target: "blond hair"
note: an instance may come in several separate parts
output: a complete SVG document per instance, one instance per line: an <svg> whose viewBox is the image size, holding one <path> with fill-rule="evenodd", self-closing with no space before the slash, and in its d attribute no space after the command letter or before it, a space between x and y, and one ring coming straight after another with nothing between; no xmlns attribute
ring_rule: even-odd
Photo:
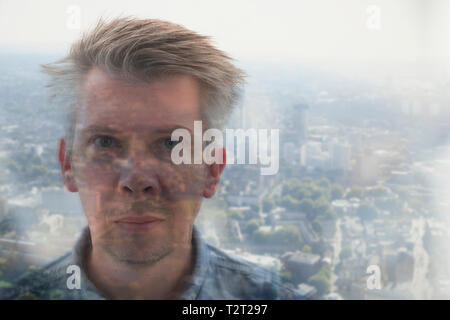
<svg viewBox="0 0 450 320"><path fill-rule="evenodd" d="M213 46L209 37L197 33L177 24L157 19L139 19L132 17L120 17L107 21L100 19L95 27L72 45L69 53L65 58L53 63L42 65L42 71L51 76L48 86L53 92L52 97L67 107L66 140L68 153L70 157L75 127L76 113L84 77L94 67L98 67L113 76L128 82L146 83L172 75L191 75L199 81L202 94L202 115L207 127L223 128L235 105L241 97L245 74L242 70L233 65L232 60L227 54Z"/></svg>

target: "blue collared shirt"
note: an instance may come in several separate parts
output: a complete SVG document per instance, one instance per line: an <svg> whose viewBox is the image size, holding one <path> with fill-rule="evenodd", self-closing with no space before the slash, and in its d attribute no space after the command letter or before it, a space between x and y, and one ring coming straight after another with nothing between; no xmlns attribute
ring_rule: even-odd
<svg viewBox="0 0 450 320"><path fill-rule="evenodd" d="M193 232L194 266L192 275L187 282L179 299L184 300L249 299L273 300L278 299L302 299L299 293L282 284L280 277L276 274L262 267L237 256L231 255L205 242L195 226ZM22 279L18 288L17 295L42 299L107 299L88 278L84 270L84 258L91 245L91 241L89 228L85 227L73 250L48 264L38 271ZM79 287L73 278L74 266L78 267L80 278Z"/></svg>

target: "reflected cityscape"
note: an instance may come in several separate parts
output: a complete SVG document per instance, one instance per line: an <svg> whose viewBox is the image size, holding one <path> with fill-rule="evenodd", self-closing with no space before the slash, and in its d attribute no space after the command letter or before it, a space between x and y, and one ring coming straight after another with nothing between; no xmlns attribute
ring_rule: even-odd
<svg viewBox="0 0 450 320"><path fill-rule="evenodd" d="M428 66L398 65L395 69L385 66L372 77L363 73L339 71L316 65L241 61L241 67L251 76L243 98L228 122L227 128L279 129L279 172L274 175L261 176L258 165L233 164L226 167L217 193L212 199L204 201L196 223L207 241L227 251L278 272L286 284L310 299L450 299L449 248L450 225L448 217L450 188L450 114L447 107L450 101L450 79L445 75L427 74ZM48 262L71 249L86 221L78 196L63 189L57 157L57 142L63 135L64 110L49 102L44 76L39 73L39 64L54 60L54 56L2 52L0 56L0 296L9 290L12 282L25 272ZM368 272L369 266L377 266L379 274ZM375 288L369 285L374 276L379 277Z"/></svg>

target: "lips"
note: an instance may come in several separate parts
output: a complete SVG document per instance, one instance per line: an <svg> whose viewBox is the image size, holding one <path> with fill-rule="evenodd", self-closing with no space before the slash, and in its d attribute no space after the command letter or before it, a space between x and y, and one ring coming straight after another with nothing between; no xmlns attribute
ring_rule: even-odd
<svg viewBox="0 0 450 320"><path fill-rule="evenodd" d="M122 229L126 231L133 232L147 232L157 226L161 224L164 220L155 217L147 216L128 216L130 217L125 217L115 221L116 224Z"/></svg>
<svg viewBox="0 0 450 320"><path fill-rule="evenodd" d="M162 219L150 216L134 216L136 217L131 216L129 217L125 217L118 220L115 222L122 223L138 223L136 224L143 223L147 223L157 221L162 221Z"/></svg>

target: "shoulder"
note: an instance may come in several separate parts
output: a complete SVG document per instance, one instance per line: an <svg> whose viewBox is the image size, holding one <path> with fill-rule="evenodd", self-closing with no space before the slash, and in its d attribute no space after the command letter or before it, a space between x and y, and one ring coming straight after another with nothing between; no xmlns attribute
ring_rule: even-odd
<svg viewBox="0 0 450 320"><path fill-rule="evenodd" d="M13 287L4 298L7 299L59 299L66 298L62 296L66 291L67 269L72 263L72 252L68 252L51 261L37 268L26 272L14 281Z"/></svg>
<svg viewBox="0 0 450 320"><path fill-rule="evenodd" d="M278 274L261 266L242 258L224 251L211 245L207 244L209 255L210 279L206 281L207 285L205 289L208 291L214 291L219 288L216 293L220 298L227 299L256 299L273 300L280 299L284 300L289 299L302 299L296 291L283 284Z"/></svg>

